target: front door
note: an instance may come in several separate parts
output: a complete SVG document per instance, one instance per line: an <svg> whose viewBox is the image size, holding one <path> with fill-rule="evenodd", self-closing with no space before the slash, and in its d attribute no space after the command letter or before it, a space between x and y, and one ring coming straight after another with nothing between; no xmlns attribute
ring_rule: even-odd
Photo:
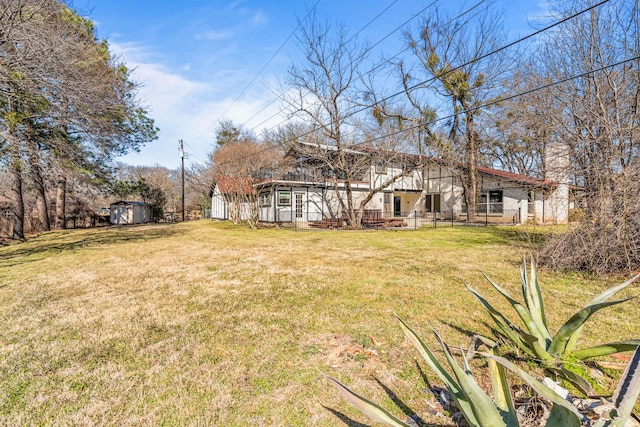
<svg viewBox="0 0 640 427"><path fill-rule="evenodd" d="M397 217L401 216L401 197L399 196L394 196L394 216Z"/></svg>
<svg viewBox="0 0 640 427"><path fill-rule="evenodd" d="M295 193L295 220L298 221L304 221L305 214L304 209L304 193Z"/></svg>

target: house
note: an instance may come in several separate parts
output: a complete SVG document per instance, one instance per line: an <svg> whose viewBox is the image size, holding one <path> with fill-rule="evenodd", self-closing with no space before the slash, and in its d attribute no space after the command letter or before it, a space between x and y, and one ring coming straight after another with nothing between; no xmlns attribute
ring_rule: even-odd
<svg viewBox="0 0 640 427"><path fill-rule="evenodd" d="M133 201L120 201L110 204L110 223L116 225L137 224L146 223L152 221L152 206L148 203Z"/></svg>
<svg viewBox="0 0 640 427"><path fill-rule="evenodd" d="M251 177L242 178L230 176L216 176L212 195L211 218L221 220L237 219L242 220L248 220L253 210L252 202L255 198L257 193L253 185L254 181Z"/></svg>
<svg viewBox="0 0 640 427"><path fill-rule="evenodd" d="M372 220L402 218L420 219L426 223L436 220L466 221L468 216L462 184L450 166L442 159L407 154L401 155L371 155L373 151L364 149L352 150L348 154L354 162L365 160L362 167L352 174L350 184L354 205L359 206L361 201L366 201L362 217L363 223ZM343 204L339 200L348 191L340 173L327 167L312 156L306 156L302 150L288 154L294 159L292 169L283 174L258 181L253 185L251 191L255 191L259 218L261 222L308 224L313 225L330 219L339 220L345 216ZM476 213L476 221L496 223L564 223L568 221L569 203L569 184L546 179L540 179L480 166L479 171L479 200ZM329 152L333 147L300 143L307 148L311 147ZM218 211L223 213L224 199L219 197L212 202L219 205Z"/></svg>

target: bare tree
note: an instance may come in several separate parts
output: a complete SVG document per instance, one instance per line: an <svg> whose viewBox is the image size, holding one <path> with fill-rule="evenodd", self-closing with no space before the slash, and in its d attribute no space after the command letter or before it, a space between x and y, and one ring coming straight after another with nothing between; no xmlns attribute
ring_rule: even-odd
<svg viewBox="0 0 640 427"><path fill-rule="evenodd" d="M543 258L552 265L584 269L600 273L615 271L631 272L640 268L640 223L640 186L638 178L640 170L640 117L638 110L640 99L640 17L638 1L612 1L573 19L548 38L542 52L545 76L559 81L568 76L578 76L554 87L555 95L547 110L561 113L552 115L554 130L568 146L571 154L572 173L576 184L581 188L578 205L582 214L580 226L552 242L543 253ZM588 4L582 1L555 3L557 13L564 16L585 8Z"/></svg>
<svg viewBox="0 0 640 427"><path fill-rule="evenodd" d="M240 140L226 143L215 150L211 155L211 161L214 180L222 191L229 210L229 216L236 224L245 219L252 228L256 228L259 222L259 211L258 196L254 186L263 180L262 172L274 170L274 166L282 157L282 153L278 146L267 144L261 144L254 141Z"/></svg>
<svg viewBox="0 0 640 427"><path fill-rule="evenodd" d="M312 149L312 154L338 177L342 180L345 189L344 197L338 197L349 224L354 226L358 223L355 211L352 183L359 171L353 169L348 149L353 143L354 123L350 116L360 93L357 85L358 71L366 57L366 48L349 38L343 25L319 24L314 16L307 25L303 25L296 39L306 62L293 65L290 69L286 81L291 90L287 91L285 101L292 115L296 115L316 131L314 137L316 143L332 147L331 150Z"/></svg>
<svg viewBox="0 0 640 427"><path fill-rule="evenodd" d="M297 117L305 123L308 129L304 138L296 138L298 143L290 146L295 156L307 158L307 164L315 164L333 185L335 196L349 227L360 228L364 209L373 196L392 183L413 171L405 170L378 182L373 182L364 194L356 195L355 182L369 180L372 166L379 162L391 162L391 157L397 154L396 136L366 139L361 122L368 119L357 112L371 113L372 108L362 108L362 100L367 91L360 78L361 69L367 60L368 47L359 43L355 37L349 37L343 25L320 24L313 18L308 24L302 26L297 40L306 62L295 64L291 67L285 82L290 89L286 92L285 101L291 115Z"/></svg>
<svg viewBox="0 0 640 427"><path fill-rule="evenodd" d="M398 65L402 86L409 102L427 122L433 122L432 118L436 112L445 112L450 118L440 133L432 132L430 144L443 158L447 159L460 179L465 191L465 198L470 221L474 219L478 195L478 169L480 151L482 146L478 124L482 111L482 106L489 98L497 95L502 75L508 71L510 62L504 54L495 54L484 60L479 59L503 46L502 17L495 10L495 4L489 2L469 14L463 14L453 17L437 12L424 18L416 35L406 32L407 43L419 63L414 67L401 61ZM441 106L437 104L438 99L444 102Z"/></svg>
<svg viewBox="0 0 640 427"><path fill-rule="evenodd" d="M551 117L560 113L549 109L554 107L552 99L555 95L551 89L539 89L552 81L541 75L538 64L530 59L525 59L519 63L512 75L504 81L504 86L510 95L527 94L508 99L494 106L487 113L487 119L481 135L488 143L480 150L486 164L503 170L543 179L547 176L545 153L549 144L557 142L557 136L554 131L554 124Z"/></svg>

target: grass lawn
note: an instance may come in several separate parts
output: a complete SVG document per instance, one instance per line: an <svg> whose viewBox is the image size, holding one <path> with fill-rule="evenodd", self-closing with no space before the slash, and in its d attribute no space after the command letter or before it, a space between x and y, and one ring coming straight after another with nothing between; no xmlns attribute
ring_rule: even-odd
<svg viewBox="0 0 640 427"><path fill-rule="evenodd" d="M435 350L428 324L436 328L450 345L467 347L471 332L488 333L488 316L463 286L465 280L515 318L482 277L481 270L519 296L519 263L533 246L519 228L449 228L415 231L311 232L271 229L255 231L225 223L200 221L184 223L45 233L26 242L0 248L0 425L72 425L359 426L369 421L342 399L319 372L334 376L404 419L401 403L429 421L447 426L447 420L431 418L426 410L425 382L416 364L416 355L391 314L395 311L416 328ZM569 273L552 275L542 270L540 277L552 330L607 286L619 283L620 279L602 280ZM639 302L635 300L602 311L590 321L578 346L638 337ZM638 293L636 285L623 296ZM385 388L396 393L395 402ZM425 370L428 380L436 378Z"/></svg>

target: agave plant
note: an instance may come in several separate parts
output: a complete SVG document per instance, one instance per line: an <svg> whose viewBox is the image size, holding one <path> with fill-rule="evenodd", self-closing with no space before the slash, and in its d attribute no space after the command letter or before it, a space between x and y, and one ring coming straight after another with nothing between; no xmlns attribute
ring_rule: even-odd
<svg viewBox="0 0 640 427"><path fill-rule="evenodd" d="M595 393L587 381L564 366L561 361L571 359L580 361L587 358L603 356L626 351L632 351L640 344L640 340L633 340L613 342L579 350L575 349L576 343L587 320L601 309L628 301L631 297L613 301L608 301L611 297L637 280L640 274L635 276L623 283L608 289L597 296L565 322L553 336L547 324L544 304L535 266L532 259L529 278L527 274L526 261L521 268L522 292L524 303L517 301L505 290L485 275L490 284L512 305L525 327L519 327L491 305L480 293L467 284L467 288L485 308L495 322L495 332L501 338L509 342L523 353L527 355L534 361L539 361L545 368L570 382L584 393L591 396Z"/></svg>
<svg viewBox="0 0 640 427"><path fill-rule="evenodd" d="M470 426L475 427L519 427L520 423L511 394L504 368L513 371L537 393L552 403L552 408L544 426L551 427L556 426L579 427L583 421L587 426L591 423L568 401L552 389L509 361L497 355L497 348L492 346L491 353L482 353L487 359L493 386L493 400L487 395L474 378L465 357L461 367L447 346L434 330L436 337L443 349L451 373L443 367L420 337L400 318L396 315L406 336L414 345L429 367L445 385ZM618 386L612 402L606 402L610 407L609 416L598 420L592 427L623 427L629 418L640 393L640 348L635 354ZM373 421L392 427L408 427L410 426L380 406L351 390L337 380L326 376L348 401Z"/></svg>
<svg viewBox="0 0 640 427"><path fill-rule="evenodd" d="M494 354L488 359L493 383L494 402L477 383L464 357L462 366L456 361L449 348L434 330L436 338L442 347L451 373L441 365L429 348L407 323L396 315L406 336L413 344L429 367L446 386L458 407L470 426L485 427L519 427L518 420L504 369L498 362L504 361ZM550 388L531 377L527 377L525 381L530 382L531 387L554 404L546 426L564 425L569 427L580 426L580 414L571 404ZM334 386L358 409L374 421L393 427L407 427L409 426L378 405L352 391L335 379L328 377Z"/></svg>

